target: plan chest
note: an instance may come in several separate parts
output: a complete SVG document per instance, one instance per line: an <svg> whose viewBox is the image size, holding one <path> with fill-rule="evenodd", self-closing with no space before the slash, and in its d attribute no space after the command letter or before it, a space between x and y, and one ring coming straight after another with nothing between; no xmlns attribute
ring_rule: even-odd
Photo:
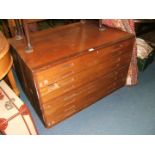
<svg viewBox="0 0 155 155"><path fill-rule="evenodd" d="M31 35L34 52L27 54L25 52L25 40L17 41L11 38L10 42L16 71L22 86L34 108L44 123L46 127L50 127L65 119L83 109L121 87L125 85L128 70L131 59L132 51L134 43L134 36L125 32L114 29L108 28L104 31L99 31L97 23L84 23L86 24L78 23L38 32Z"/></svg>

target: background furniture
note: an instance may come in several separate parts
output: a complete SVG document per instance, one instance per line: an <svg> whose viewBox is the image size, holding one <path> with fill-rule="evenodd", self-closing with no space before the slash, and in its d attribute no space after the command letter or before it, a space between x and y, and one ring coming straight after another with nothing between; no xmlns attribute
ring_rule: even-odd
<svg viewBox="0 0 155 155"><path fill-rule="evenodd" d="M47 21L48 25L50 25L50 27L54 27L55 23L53 20L45 19L9 19L7 20L1 20L3 21L2 23L3 27L2 27L4 32L7 37L16 37L17 40L21 40L21 39L25 38L26 44L25 52L29 53L32 52L33 52L32 43L31 44L30 33L28 32L35 32L39 30L38 22L39 23L43 21ZM70 19L70 20L65 19L64 22L64 24L68 24L76 22L81 21L81 23L85 23L86 20L83 19L83 20ZM99 30L103 31L105 28L102 23L102 20L98 20L99 22Z"/></svg>
<svg viewBox="0 0 155 155"><path fill-rule="evenodd" d="M11 69L13 62L12 58L9 52L9 46L8 42L5 37L2 33L1 31L0 34L0 80L2 80L6 75L8 78L12 88L15 92L18 96L19 95L19 91L16 85L16 83Z"/></svg>
<svg viewBox="0 0 155 155"><path fill-rule="evenodd" d="M151 31L155 29L155 19L134 19L135 27L136 36L139 36Z"/></svg>
<svg viewBox="0 0 155 155"><path fill-rule="evenodd" d="M15 64L15 68L23 88L36 111L44 123L46 127L50 127L88 106L117 89L121 87L125 84L132 53L134 41L134 35L121 31L109 28L104 31L99 31L98 26L98 22L87 22L83 23L79 22L79 23L72 24L60 27L54 29L50 29L34 33L31 36L34 52L30 53L25 53L25 43L21 40L17 41L15 38L9 40L12 48L12 52Z"/></svg>

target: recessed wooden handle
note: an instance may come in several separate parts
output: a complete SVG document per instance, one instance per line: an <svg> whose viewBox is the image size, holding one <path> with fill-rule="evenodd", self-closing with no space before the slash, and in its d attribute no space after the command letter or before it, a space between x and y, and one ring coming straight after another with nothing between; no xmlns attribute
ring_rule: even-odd
<svg viewBox="0 0 155 155"><path fill-rule="evenodd" d="M75 88L75 85L72 85L66 89L63 90L63 93L65 93Z"/></svg>
<svg viewBox="0 0 155 155"><path fill-rule="evenodd" d="M116 57L114 56L118 56L122 54L123 52L123 50L113 50L112 55L112 56Z"/></svg>
<svg viewBox="0 0 155 155"><path fill-rule="evenodd" d="M71 72L68 72L62 75L62 79L66 78L74 74L74 71L69 71Z"/></svg>
<svg viewBox="0 0 155 155"><path fill-rule="evenodd" d="M73 98L78 94L74 93L69 96L64 97L64 101L69 100Z"/></svg>
<svg viewBox="0 0 155 155"><path fill-rule="evenodd" d="M72 98L72 100L70 100L63 104L64 107L69 105L72 104L74 104L72 103L76 101L76 98Z"/></svg>
<svg viewBox="0 0 155 155"><path fill-rule="evenodd" d="M63 86L67 85L71 83L75 80L74 77L69 79L68 79L64 81L62 81L64 82L60 85Z"/></svg>
<svg viewBox="0 0 155 155"><path fill-rule="evenodd" d="M49 85L48 84L48 89L51 91L55 90L61 87L56 83L54 83Z"/></svg>
<svg viewBox="0 0 155 155"><path fill-rule="evenodd" d="M74 62L70 63L69 63L62 65L63 68L72 67L76 64L72 63Z"/></svg>

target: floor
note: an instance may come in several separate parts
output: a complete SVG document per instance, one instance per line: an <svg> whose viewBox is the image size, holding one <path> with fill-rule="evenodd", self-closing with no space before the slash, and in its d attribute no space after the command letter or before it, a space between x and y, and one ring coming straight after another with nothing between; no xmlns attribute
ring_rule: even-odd
<svg viewBox="0 0 155 155"><path fill-rule="evenodd" d="M44 135L102 135L116 135L114 134L120 135L125 134L129 135L134 134L146 135L155 134L155 61L143 72L139 73L139 84L135 86L131 87L124 87L116 91L110 95L99 101L87 108L78 113L55 126L49 129L45 128L32 107L29 101L25 95L21 89L21 97L28 106L31 112L39 133L39 134Z"/></svg>

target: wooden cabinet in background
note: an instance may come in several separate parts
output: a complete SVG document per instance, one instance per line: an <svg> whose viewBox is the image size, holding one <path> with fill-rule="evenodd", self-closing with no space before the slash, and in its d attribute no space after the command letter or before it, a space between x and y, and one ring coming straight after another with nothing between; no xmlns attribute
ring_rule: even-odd
<svg viewBox="0 0 155 155"><path fill-rule="evenodd" d="M125 32L114 29L108 28L104 31L98 31L98 23L89 22L83 23L77 23L43 31L37 32L31 35L34 52L26 54L24 50L25 46L24 40L17 41L11 38L10 43L12 47L12 53L14 60L16 71L23 88L38 114L43 121L46 127L50 127L54 125L79 111L88 106L112 92L125 85L128 70L131 58L134 41L134 36Z"/></svg>

